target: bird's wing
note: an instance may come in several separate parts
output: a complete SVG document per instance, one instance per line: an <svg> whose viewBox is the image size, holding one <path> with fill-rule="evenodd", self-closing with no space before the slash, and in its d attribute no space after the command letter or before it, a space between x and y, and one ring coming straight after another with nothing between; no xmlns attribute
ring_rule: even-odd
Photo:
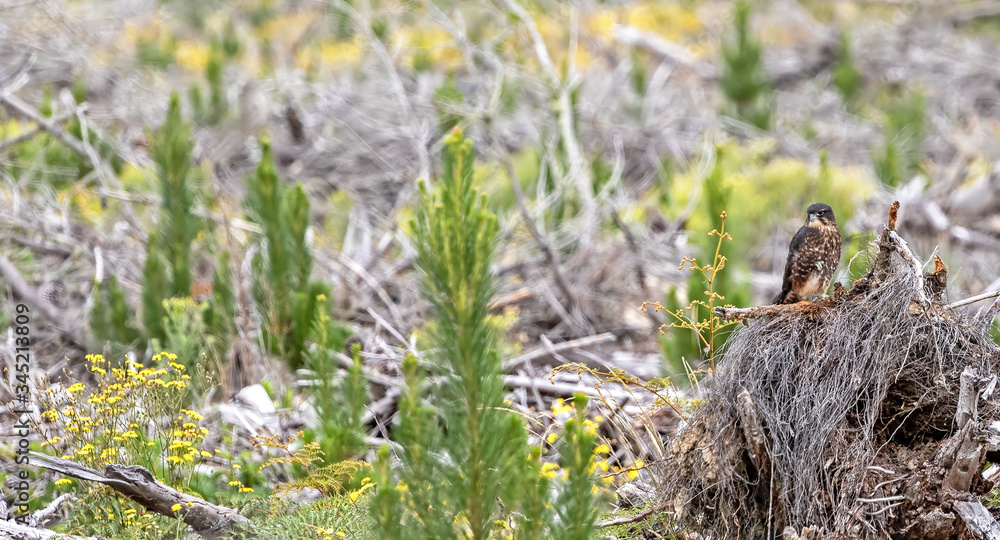
<svg viewBox="0 0 1000 540"><path fill-rule="evenodd" d="M801 251L801 249L810 230L809 226L802 226L793 237L790 243L788 254L784 271L781 290L772 303L777 304L782 303L792 287L791 278L792 270Z"/></svg>

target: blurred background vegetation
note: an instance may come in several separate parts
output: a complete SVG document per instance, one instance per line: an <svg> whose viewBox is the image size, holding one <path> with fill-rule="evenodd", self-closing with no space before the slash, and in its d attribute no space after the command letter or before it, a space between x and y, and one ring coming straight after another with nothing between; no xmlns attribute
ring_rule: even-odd
<svg viewBox="0 0 1000 540"><path fill-rule="evenodd" d="M492 404L503 397L525 416L530 438L555 464L560 453L545 438L552 426L587 437L535 387L511 382L539 377L561 363L620 368L647 380L670 377L679 396L690 399L689 373L708 367L704 340L681 328L657 332L667 316L638 309L647 300L703 321L704 278L677 266L685 256L711 262L718 241L708 235L726 211L725 267L712 285L728 304L765 304L778 291L789 240L813 201L833 206L845 243L836 279L848 286L867 269L868 254L889 202L902 201L900 231L926 261L936 252L950 269L949 297L954 300L1000 288L1000 82L994 68L1000 49L1000 14L974 1L596 1L496 0L491 2L360 0L168 0L152 2L30 1L0 4L0 254L57 315L37 317L36 366L63 382L90 381L83 355L96 352L122 364L127 354L147 367L161 350L173 352L192 378L184 394L189 406L217 410L210 439L227 450L219 482L192 481L204 495L227 485L239 463L238 486L268 490L311 469L358 457L375 464L375 448L397 437L399 401L413 398L408 385L454 372L460 360L422 358L423 350L441 348L443 302L462 304L474 290L443 297L421 277L437 264L427 251L434 225L423 221L417 178L433 193L452 175L445 152L455 128L472 142L471 181L497 225L485 319L466 323L495 329L502 338L486 347L505 368L507 392L460 398ZM283 464L288 470L265 474L244 431L216 428L233 419L217 406L259 383L284 419L272 430L287 439L301 427L326 457ZM349 499L373 475L397 481L391 470L326 470ZM623 472L652 453L637 442L606 461ZM668 438L680 420L672 414L650 416L654 430ZM592 373L554 375L555 382L593 387ZM7 327L16 290L1 301L0 329ZM379 500L385 512L405 512L406 498ZM424 366L405 373L403 359L412 356ZM589 337L588 346L553 347ZM729 329L711 337L721 347ZM434 445L411 433L411 444Z"/></svg>

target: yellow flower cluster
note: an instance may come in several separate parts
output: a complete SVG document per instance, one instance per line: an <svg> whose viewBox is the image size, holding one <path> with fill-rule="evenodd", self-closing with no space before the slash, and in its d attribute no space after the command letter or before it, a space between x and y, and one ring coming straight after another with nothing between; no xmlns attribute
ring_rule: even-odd
<svg viewBox="0 0 1000 540"><path fill-rule="evenodd" d="M370 489L375 487L375 484L371 482L371 477L366 477L362 479L362 485L359 489L349 492L349 498L350 502L355 503L362 494Z"/></svg>
<svg viewBox="0 0 1000 540"><path fill-rule="evenodd" d="M316 533L321 540L334 540L334 538L345 538L347 534L343 531L334 529L326 529L319 527L317 527Z"/></svg>
<svg viewBox="0 0 1000 540"><path fill-rule="evenodd" d="M607 457L611 452L610 446L604 442L595 447L588 468L589 474L607 473L613 468L609 465ZM564 425L566 421L576 416L575 408L560 397L551 405L551 415L553 419L552 427L557 429ZM552 481L565 481L568 477L568 471L557 464L552 462L544 462L541 466L541 474ZM604 418L599 415L592 419L584 419L582 423L585 432L591 435L597 436L597 431ZM550 445L554 444L559 438L559 433L553 430L544 437L545 441ZM600 478L601 484L608 485L614 482L615 474L601 474ZM610 492L609 488L595 486L595 493ZM614 471L620 470L616 466Z"/></svg>
<svg viewBox="0 0 1000 540"><path fill-rule="evenodd" d="M84 368L95 376L92 387L81 382L50 388L42 401L44 446L56 448L63 457L100 470L107 464L142 465L168 484L191 477L195 462L212 454L200 448L209 430L196 424L203 419L198 412L179 407L185 398L189 377L185 372L185 366L176 362L177 356L171 353L163 352L153 356L150 368L129 359L115 366L101 355L86 355ZM103 512L94 518L124 526L134 525L137 511L128 502L114 503L115 497L102 506L109 511L106 517ZM64 479L57 482L56 486L67 486L71 481Z"/></svg>

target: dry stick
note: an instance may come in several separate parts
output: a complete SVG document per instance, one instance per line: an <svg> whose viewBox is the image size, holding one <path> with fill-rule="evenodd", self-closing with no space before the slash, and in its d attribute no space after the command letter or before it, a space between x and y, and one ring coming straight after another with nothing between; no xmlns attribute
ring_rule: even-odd
<svg viewBox="0 0 1000 540"><path fill-rule="evenodd" d="M41 132L47 131L40 125L21 133L14 137L0 142L0 152L10 147L21 143L31 139ZM63 114L51 120L54 125L59 125L77 116L75 111ZM79 109L86 110L82 105Z"/></svg>
<svg viewBox="0 0 1000 540"><path fill-rule="evenodd" d="M535 387L543 394L558 396L571 396L575 393L579 392L595 398L599 398L603 395L592 385L580 385L552 382L544 378L516 375L507 375L504 380L505 385L512 387L523 388L529 389ZM624 394L611 394L617 399L622 399L626 397Z"/></svg>
<svg viewBox="0 0 1000 540"><path fill-rule="evenodd" d="M998 297L991 305L982 315L980 320L983 326L988 328L992 323L993 319L1000 313L1000 293L998 293Z"/></svg>
<svg viewBox="0 0 1000 540"><path fill-rule="evenodd" d="M920 262L909 248L905 240L900 237L894 230L889 230L889 236L896 245L896 251L910 266L916 279L915 293L917 301L922 305L929 305L930 301L926 295L924 288L924 279L922 269L922 265Z"/></svg>
<svg viewBox="0 0 1000 540"><path fill-rule="evenodd" d="M552 271L556 284L569 302L567 312L574 313L580 305L579 299L566 277L562 271L558 255L553 247L539 229L537 225L530 215L520 183L511 159L509 155L505 155L504 165L513 189L517 203L523 219L533 237L545 255L548 266Z"/></svg>
<svg viewBox="0 0 1000 540"><path fill-rule="evenodd" d="M178 491L157 481L149 471L140 466L107 465L103 473L71 461L31 451L31 458L43 468L78 479L101 483L110 487L136 502L148 510L173 518L180 518L197 533L208 539L221 538L240 526L252 529L254 524L232 509L210 503L202 499ZM180 505L178 510L173 509Z"/></svg>
<svg viewBox="0 0 1000 540"><path fill-rule="evenodd" d="M48 132L62 143L82 156L89 158L88 152L80 140L70 135L65 131L53 120L45 117L27 103L12 94L0 93L0 101L6 103L22 115L32 120L42 129ZM74 111L73 116L77 113Z"/></svg>
<svg viewBox="0 0 1000 540"><path fill-rule="evenodd" d="M38 294L36 290L27 284L14 265L4 257L0 255L0 274L10 285L14 292L28 304L36 308L47 318L58 327L60 331L70 339L73 344L81 348L86 348L86 343L78 327L64 320L56 308Z"/></svg>
<svg viewBox="0 0 1000 540"><path fill-rule="evenodd" d="M56 246L52 246L37 242L28 238L13 234L6 234L5 238L24 247L40 252L65 257L69 257L73 255L72 251L68 249Z"/></svg>
<svg viewBox="0 0 1000 540"><path fill-rule="evenodd" d="M610 332L598 334L550 345L537 347L504 363L505 369L509 369L519 364L523 364L527 365L534 360L544 357L553 353L584 347L588 347L615 340L616 336Z"/></svg>
<svg viewBox="0 0 1000 540"><path fill-rule="evenodd" d="M536 55L552 89L557 92L558 110L558 121L562 138L570 164L569 175L574 182L581 198L584 216L584 224L581 243L586 248L593 239L597 224L597 206L593 191L593 183L590 173L590 169L585 159L574 129L574 111L571 96L571 81L564 81L552 61L546 45L529 12L515 0L501 0L506 7L524 24L532 41ZM568 69L567 79L574 77L573 70ZM575 51L570 51L569 57L571 61L575 56ZM572 13L575 22L576 12L572 7Z"/></svg>
<svg viewBox="0 0 1000 540"><path fill-rule="evenodd" d="M747 308L725 307L715 307L713 310L715 314L726 320L734 319L740 321L747 319L753 319L768 316L803 310L804 308L798 304L783 304L779 305L769 305ZM806 303L808 307L813 303Z"/></svg>
<svg viewBox="0 0 1000 540"><path fill-rule="evenodd" d="M944 309L949 310L975 303L983 300L1000 297L1000 290L996 291L984 293L961 300L955 302L944 307Z"/></svg>
<svg viewBox="0 0 1000 540"><path fill-rule="evenodd" d="M699 61L688 52L685 48L667 40L657 34L650 32L646 32L632 26L612 24L613 40L625 45L639 47L644 49L663 60L676 65L681 65L692 68L701 78L713 80L717 77L716 69L709 63Z"/></svg>
<svg viewBox="0 0 1000 540"><path fill-rule="evenodd" d="M36 527L51 516L55 514L64 503L69 500L75 500L77 496L73 493L65 493L56 498L45 507L32 513L28 519L28 525Z"/></svg>

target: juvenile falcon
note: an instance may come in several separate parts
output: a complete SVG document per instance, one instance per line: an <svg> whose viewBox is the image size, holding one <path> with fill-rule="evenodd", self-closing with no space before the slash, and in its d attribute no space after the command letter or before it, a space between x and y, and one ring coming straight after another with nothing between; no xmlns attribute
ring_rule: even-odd
<svg viewBox="0 0 1000 540"><path fill-rule="evenodd" d="M841 237L832 208L828 204L814 203L807 208L807 220L792 238L786 263L781 290L773 300L773 304L788 304L810 300L825 293L829 286L840 259L841 251Z"/></svg>

